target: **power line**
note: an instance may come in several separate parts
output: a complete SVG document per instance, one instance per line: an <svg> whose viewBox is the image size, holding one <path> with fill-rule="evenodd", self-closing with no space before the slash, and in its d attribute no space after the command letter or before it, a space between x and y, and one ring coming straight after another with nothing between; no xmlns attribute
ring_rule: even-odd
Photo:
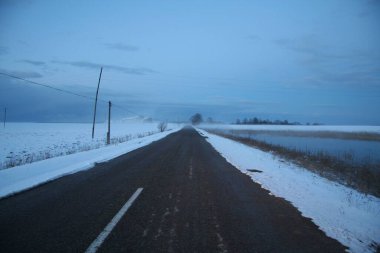
<svg viewBox="0 0 380 253"><path fill-rule="evenodd" d="M72 95L80 97L87 99L94 100L95 98L93 97L77 93L67 90L55 87L50 85L37 82L29 80L24 78L9 74L1 72L0 71L0 75L6 76L11 78L24 81L29 83L47 88L52 89L56 91L61 92ZM113 107L115 107L125 112L136 115L137 116L143 116L131 110L125 108L116 104L113 104ZM110 102L109 101L103 100L104 99L99 99L99 101L106 103Z"/></svg>
<svg viewBox="0 0 380 253"><path fill-rule="evenodd" d="M142 115L137 113L131 110L125 108L116 104L112 104L112 106L118 108L118 109L128 113L133 114L137 116L144 116Z"/></svg>
<svg viewBox="0 0 380 253"><path fill-rule="evenodd" d="M8 77L24 81L30 83L47 88L52 89L57 91L84 98L93 100L95 98L88 96L84 95L73 92L63 89L55 87L45 84L44 84L29 80L16 76L5 73L0 72L0 74ZM105 102L107 101L102 101Z"/></svg>

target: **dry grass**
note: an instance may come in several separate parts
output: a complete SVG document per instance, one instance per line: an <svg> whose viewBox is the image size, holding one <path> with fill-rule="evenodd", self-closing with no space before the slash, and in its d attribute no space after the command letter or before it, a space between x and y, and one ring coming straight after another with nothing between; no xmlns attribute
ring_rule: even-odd
<svg viewBox="0 0 380 253"><path fill-rule="evenodd" d="M14 167L39 161L47 159L54 157L63 156L85 151L96 149L106 146L106 139L104 138L97 142L86 143L79 145L66 146L58 151L49 149L36 152L26 153L20 154L16 154L12 152L8 155L3 163L0 163L0 169L5 169ZM120 143L126 142L137 138L141 138L155 134L158 131L151 131L132 135L130 134L122 136L111 138L110 143L112 145L116 145Z"/></svg>
<svg viewBox="0 0 380 253"><path fill-rule="evenodd" d="M283 130L230 130L231 133L235 133L251 135L260 134L269 134L275 136L282 136L303 137L326 138L342 139L355 140L376 141L380 141L380 134L376 133L366 132L348 132L326 131L305 131ZM211 129L210 131L217 131L215 128L215 130Z"/></svg>

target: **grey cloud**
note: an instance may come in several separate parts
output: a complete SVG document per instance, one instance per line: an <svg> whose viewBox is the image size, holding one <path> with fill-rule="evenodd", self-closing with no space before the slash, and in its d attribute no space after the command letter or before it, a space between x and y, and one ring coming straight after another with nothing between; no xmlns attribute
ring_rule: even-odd
<svg viewBox="0 0 380 253"><path fill-rule="evenodd" d="M261 37L257 35L252 34L250 35L249 35L245 38L251 41L256 42L262 39L261 38Z"/></svg>
<svg viewBox="0 0 380 253"><path fill-rule="evenodd" d="M359 60L363 60L367 59L372 60L378 60L378 56L372 53L365 52L352 49L349 52L340 50L339 48L334 48L320 42L317 36L313 35L309 35L295 39L287 39L283 38L275 40L274 39L274 43L286 49L296 52L301 53L309 57L301 63L311 63L322 62L328 60L355 60L356 63L358 59Z"/></svg>
<svg viewBox="0 0 380 253"><path fill-rule="evenodd" d="M15 5L16 1L8 0L3 0L1 1L0 2L0 7L11 7Z"/></svg>
<svg viewBox="0 0 380 253"><path fill-rule="evenodd" d="M30 64L36 66L45 66L46 64L45 62L32 60L23 60L19 61L22 62Z"/></svg>
<svg viewBox="0 0 380 253"><path fill-rule="evenodd" d="M360 10L357 15L360 18L365 18L371 16L378 16L378 15L380 8L380 1L378 0L368 0L367 2L366 0L366 5L364 9Z"/></svg>
<svg viewBox="0 0 380 253"><path fill-rule="evenodd" d="M120 43L104 43L105 46L110 49L125 51L130 51L130 52L134 51L138 51L139 49L138 47L131 45Z"/></svg>
<svg viewBox="0 0 380 253"><path fill-rule="evenodd" d="M298 53L301 57L298 62L303 66L309 67L314 73L313 77L307 80L315 84L324 84L324 83L355 86L380 86L379 61L380 63L380 58L378 54L353 49L348 51L345 51L338 48L334 48L321 43L316 36L311 35L296 39L279 39L274 41L274 43L286 49ZM335 70L335 72L331 72L332 66Z"/></svg>
<svg viewBox="0 0 380 253"><path fill-rule="evenodd" d="M40 73L32 71L24 71L10 70L0 69L0 71L6 74L16 76L22 78L39 78L43 77Z"/></svg>
<svg viewBox="0 0 380 253"><path fill-rule="evenodd" d="M102 66L104 69L108 69L121 72L127 74L139 75L143 75L151 73L155 73L155 71L151 69L147 68L141 68L143 67L137 68L131 68L120 66L115 65L103 64L96 63L84 61L52 61L53 63L64 64L82 68L95 69L100 69Z"/></svg>
<svg viewBox="0 0 380 253"><path fill-rule="evenodd" d="M0 3L0 8L4 8L3 9L7 8L11 9L12 8L23 7L32 5L35 0L21 0L17 1L11 0L1 0Z"/></svg>
<svg viewBox="0 0 380 253"><path fill-rule="evenodd" d="M339 73L325 73L319 76L321 80L333 83L342 83L347 85L360 86L367 86L380 87L380 75L378 71L372 70L358 70L356 71L347 72Z"/></svg>
<svg viewBox="0 0 380 253"><path fill-rule="evenodd" d="M274 43L287 49L290 50L301 53L304 53L314 57L341 57L341 56L334 54L328 54L327 52L329 48L321 43L319 41L314 35L308 35L310 36L305 36L301 38L295 39L287 39L283 38L275 40L274 39Z"/></svg>
<svg viewBox="0 0 380 253"><path fill-rule="evenodd" d="M380 8L380 1L378 0L367 0L366 3L367 7L370 8Z"/></svg>
<svg viewBox="0 0 380 253"><path fill-rule="evenodd" d="M380 71L376 67L371 69L355 69L350 71L332 72L328 70L322 70L317 72L312 76L304 79L307 83L316 85L317 86L326 84L329 85L337 84L349 86L354 87L369 87L377 89L380 88Z"/></svg>
<svg viewBox="0 0 380 253"><path fill-rule="evenodd" d="M8 51L9 51L7 47L1 46L0 47L0 55L4 55L8 53Z"/></svg>
<svg viewBox="0 0 380 253"><path fill-rule="evenodd" d="M6 105L9 111L8 117L10 121L16 121L49 122L90 122L91 120L92 100L85 99L42 87L33 85L22 81L14 80L0 76L0 98L1 104ZM99 103L99 115L105 115L106 107ZM98 120L102 120L99 116Z"/></svg>

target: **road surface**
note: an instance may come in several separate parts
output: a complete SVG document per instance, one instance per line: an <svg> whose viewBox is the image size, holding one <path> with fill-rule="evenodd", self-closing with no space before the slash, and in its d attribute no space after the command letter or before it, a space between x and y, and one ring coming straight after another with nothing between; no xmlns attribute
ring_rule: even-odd
<svg viewBox="0 0 380 253"><path fill-rule="evenodd" d="M309 219L302 217L299 211L286 201L271 195L231 165L215 151L209 143L192 128L186 128L152 144L124 155L108 162L96 165L93 169L67 176L13 196L0 200L0 252L85 252L135 192L140 188L144 188L127 211L115 225L96 252L339 252L343 252L345 248L335 240L328 237Z"/></svg>

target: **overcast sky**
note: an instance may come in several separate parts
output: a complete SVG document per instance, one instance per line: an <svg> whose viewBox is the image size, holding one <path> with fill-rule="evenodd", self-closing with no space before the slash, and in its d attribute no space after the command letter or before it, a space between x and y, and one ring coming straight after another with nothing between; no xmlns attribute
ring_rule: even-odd
<svg viewBox="0 0 380 253"><path fill-rule="evenodd" d="M95 95L100 66L104 67L99 97L138 113L160 119L175 120L184 120L196 112L224 121L233 121L237 118L257 116L263 118L331 124L380 124L380 1L350 0L303 1L204 1L108 1L0 0L0 72L11 74L31 80L91 96ZM10 119L38 121L91 121L92 101L31 85L0 76L0 107L8 107ZM105 117L106 104L100 104L100 114ZM120 111L116 115L123 117L132 116Z"/></svg>

